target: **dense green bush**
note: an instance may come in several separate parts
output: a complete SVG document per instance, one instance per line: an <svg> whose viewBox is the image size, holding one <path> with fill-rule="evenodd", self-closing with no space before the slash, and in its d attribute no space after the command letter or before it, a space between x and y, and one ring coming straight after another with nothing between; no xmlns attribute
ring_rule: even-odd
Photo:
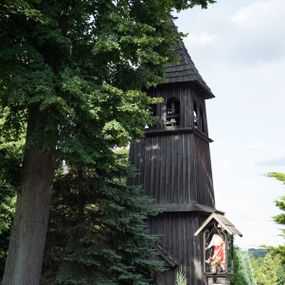
<svg viewBox="0 0 285 285"><path fill-rule="evenodd" d="M255 279L254 278L252 269L251 262L248 252L240 249L239 248L235 248L234 253L234 268L235 272L232 278L231 279L231 284L234 285L256 285Z"/></svg>

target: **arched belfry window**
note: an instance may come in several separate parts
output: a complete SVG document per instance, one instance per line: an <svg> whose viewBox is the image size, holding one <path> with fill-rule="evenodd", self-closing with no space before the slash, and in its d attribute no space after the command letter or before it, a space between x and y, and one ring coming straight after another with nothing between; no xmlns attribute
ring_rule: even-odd
<svg viewBox="0 0 285 285"><path fill-rule="evenodd" d="M203 109L203 107L200 107L200 127L201 131L205 133L206 132L205 119Z"/></svg>
<svg viewBox="0 0 285 285"><path fill-rule="evenodd" d="M194 127L197 128L198 128L198 112L197 103L194 99L193 104L193 115Z"/></svg>
<svg viewBox="0 0 285 285"><path fill-rule="evenodd" d="M180 104L179 100L173 97L172 97L167 100L167 116L166 125L169 126L179 126L180 124Z"/></svg>

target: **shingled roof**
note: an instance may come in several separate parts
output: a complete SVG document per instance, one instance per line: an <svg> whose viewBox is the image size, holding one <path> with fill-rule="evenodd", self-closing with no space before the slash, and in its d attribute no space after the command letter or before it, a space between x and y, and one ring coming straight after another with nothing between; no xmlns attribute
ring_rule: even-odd
<svg viewBox="0 0 285 285"><path fill-rule="evenodd" d="M212 220L214 220L225 230L230 234L233 235L237 235L242 236L242 233L238 230L236 228L224 215L217 213L212 213L204 222L201 226L194 234L196 236L197 236L202 232Z"/></svg>
<svg viewBox="0 0 285 285"><path fill-rule="evenodd" d="M180 45L174 48L174 50L178 56L178 63L172 63L167 65L166 76L166 83L174 83L189 82L193 82L197 84L205 93L208 98L213 98L214 96L211 90L203 79L199 73L192 60L183 42L181 41Z"/></svg>

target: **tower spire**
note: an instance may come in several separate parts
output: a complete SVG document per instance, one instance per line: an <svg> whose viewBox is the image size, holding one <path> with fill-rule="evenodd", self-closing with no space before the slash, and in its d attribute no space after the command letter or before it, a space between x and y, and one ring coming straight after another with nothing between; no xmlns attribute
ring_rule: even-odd
<svg viewBox="0 0 285 285"><path fill-rule="evenodd" d="M175 53L178 58L178 62L174 63L168 63L166 70L166 83L174 83L191 82L197 85L203 90L203 94L208 98L213 98L214 96L211 90L203 79L191 58L182 40L181 40L177 46L173 48Z"/></svg>

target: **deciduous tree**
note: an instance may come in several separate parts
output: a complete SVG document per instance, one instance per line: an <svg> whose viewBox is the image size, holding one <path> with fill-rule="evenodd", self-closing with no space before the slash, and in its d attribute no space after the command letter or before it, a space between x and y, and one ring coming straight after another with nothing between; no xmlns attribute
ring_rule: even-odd
<svg viewBox="0 0 285 285"><path fill-rule="evenodd" d="M18 190L16 212L10 239L9 250L2 284L38 284L39 282L48 221L53 179L57 162L71 156L77 161L95 165L108 161L110 148L125 145L131 137L140 135L145 124L149 123L148 106L153 102L142 90L159 82L163 74L165 64L172 56L171 48L180 36L171 24L171 12L175 9L179 10L196 5L205 7L214 0L156 0L152 1L126 0L109 1L97 0L74 1L36 0L3 0L0 4L0 106L11 109L11 115L5 124L11 128L27 127L21 174L20 186Z"/></svg>
<svg viewBox="0 0 285 285"><path fill-rule="evenodd" d="M16 196L16 191L19 181L19 172L23 146L24 141L22 136L23 130L14 131L13 129L3 128L7 119L11 114L8 108L0 108L1 115L0 120L0 276L2 276L4 269L6 256L7 252L12 220L14 215Z"/></svg>

